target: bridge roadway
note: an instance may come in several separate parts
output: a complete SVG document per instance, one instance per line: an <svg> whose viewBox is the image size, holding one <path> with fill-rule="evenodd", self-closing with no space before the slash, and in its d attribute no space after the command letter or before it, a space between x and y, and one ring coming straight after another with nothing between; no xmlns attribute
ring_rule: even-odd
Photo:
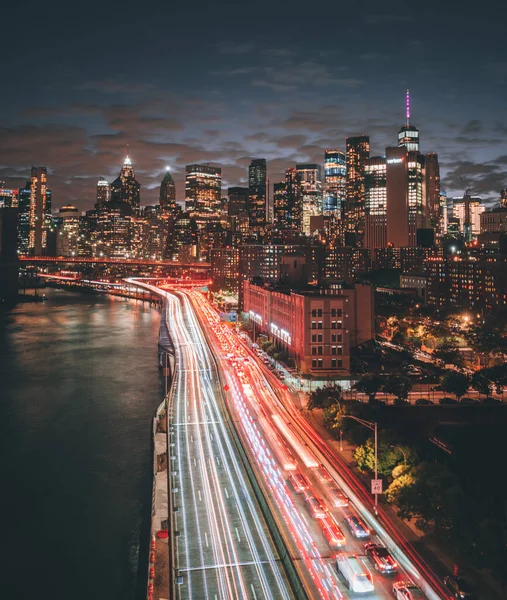
<svg viewBox="0 0 507 600"><path fill-rule="evenodd" d="M32 264L36 265L45 264L101 264L113 266L114 265L149 266L171 268L179 268L188 269L194 271L207 271L211 267L210 263L202 262L192 262L184 263L176 261L159 260L151 259L125 258L92 257L34 256L19 256L20 264Z"/></svg>
<svg viewBox="0 0 507 600"><path fill-rule="evenodd" d="M212 355L188 298L183 294L163 292L167 300L167 319L175 348L177 365L168 424L171 446L170 471L178 473L171 477L175 505L174 528L180 534L174 539L177 583L176 597L182 599L288 599L293 597L289 584L242 464L238 457L223 418L219 397L222 392Z"/></svg>

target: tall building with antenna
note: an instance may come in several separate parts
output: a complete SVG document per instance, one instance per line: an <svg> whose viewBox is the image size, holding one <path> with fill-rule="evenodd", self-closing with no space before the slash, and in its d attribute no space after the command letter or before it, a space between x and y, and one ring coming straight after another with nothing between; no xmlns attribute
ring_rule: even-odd
<svg viewBox="0 0 507 600"><path fill-rule="evenodd" d="M405 146L409 152L414 151L419 152L419 130L414 126L410 124L410 116L411 112L410 99L410 90L406 89L406 100L405 104L406 110L406 121L399 131L398 136L398 146Z"/></svg>

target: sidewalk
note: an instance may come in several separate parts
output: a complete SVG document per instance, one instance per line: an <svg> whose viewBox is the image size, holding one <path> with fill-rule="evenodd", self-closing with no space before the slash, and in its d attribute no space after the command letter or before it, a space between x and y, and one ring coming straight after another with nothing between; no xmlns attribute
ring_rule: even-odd
<svg viewBox="0 0 507 600"><path fill-rule="evenodd" d="M389 514L390 519L428 564L437 574L452 573L455 564L464 565L465 563L456 552L451 556L432 535L428 535L416 528L412 522L400 519L393 508L383 501L381 495L378 500L384 511ZM369 489L370 477L355 470L355 462L353 454L356 447L343 440L340 451L340 441L333 438L330 432L324 427L322 419L322 410L318 409L311 411L301 408L302 400L302 392L294 394L295 404L307 421L319 434L362 482L365 488ZM486 570L477 570L468 568L463 570L463 575L468 576L477 583L478 598L486 600L499 600L505 598L498 584Z"/></svg>

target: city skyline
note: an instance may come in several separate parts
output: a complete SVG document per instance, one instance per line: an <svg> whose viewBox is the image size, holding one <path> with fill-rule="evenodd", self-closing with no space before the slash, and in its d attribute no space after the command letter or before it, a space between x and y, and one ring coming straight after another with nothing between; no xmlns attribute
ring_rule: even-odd
<svg viewBox="0 0 507 600"><path fill-rule="evenodd" d="M231 16L224 5L199 9L202 16L184 36L175 26L169 46L155 37L153 15L139 9L135 19L102 6L99 20L92 9L70 25L67 15L41 15L24 23L25 35L43 26L47 42L37 59L48 67L33 75L37 96L17 93L17 86L9 86L0 102L2 135L0 179L6 180L6 187L22 187L33 165L47 165L57 206L72 202L82 211L93 205L95 183L100 174L112 180L123 161L127 143L143 189L143 204L155 204L160 179L169 164L177 186L181 191L185 165L208 162L222 166L224 187L246 185L249 160L258 156L267 158L270 182L282 181L285 169L297 163L321 163L325 148L344 149L346 136L369 135L373 157L397 142L397 133L405 119L405 88L412 89L412 123L421 131L421 152L438 152L442 171L442 186L452 197L464 191L459 177L469 180L473 193L494 200L505 185L507 115L503 101L506 82L506 65L501 59L501 26L504 7L499 6L493 23L484 15L441 6L437 17L428 7L391 7L383 11L369 1L360 10L350 5L326 8L326 18L295 9L289 21L307 33L297 41L280 25L287 16L282 10L272 6L263 37L257 36L243 9ZM30 50L12 42L17 30L11 26L0 43L17 49L5 70L5 81L16 81L30 70ZM178 6L171 8L171 21L180 22L192 17L190 8ZM474 40L474 52L463 62L463 42ZM7 23L22 18L15 6L7 8ZM400 44L400 30L410 30L406 43ZM423 43L429 30L439 44ZM117 53L117 37L130 41ZM100 49L92 40L101 35Z"/></svg>

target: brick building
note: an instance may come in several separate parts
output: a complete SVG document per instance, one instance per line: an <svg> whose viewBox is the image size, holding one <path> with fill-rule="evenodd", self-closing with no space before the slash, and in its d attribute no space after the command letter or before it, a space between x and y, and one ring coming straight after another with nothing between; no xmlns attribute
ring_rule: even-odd
<svg viewBox="0 0 507 600"><path fill-rule="evenodd" d="M350 348L374 338L374 301L373 288L367 285L357 284L349 289L340 287L330 289L295 291L269 284L259 285L246 281L244 285L244 309L256 327L256 332L265 334L275 343L295 360L297 368L302 374L320 377L338 377L350 374Z"/></svg>

